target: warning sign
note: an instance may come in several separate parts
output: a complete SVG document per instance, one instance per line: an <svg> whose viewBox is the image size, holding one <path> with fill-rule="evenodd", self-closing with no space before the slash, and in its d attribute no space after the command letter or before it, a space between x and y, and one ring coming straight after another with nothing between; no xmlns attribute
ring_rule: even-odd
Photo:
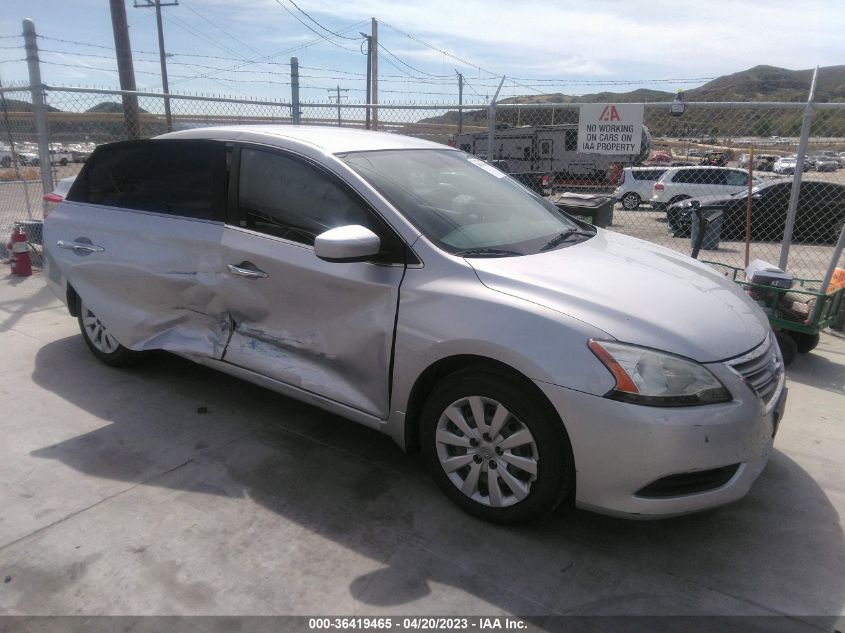
<svg viewBox="0 0 845 633"><path fill-rule="evenodd" d="M643 104L582 104L580 108L578 134L578 152L586 154L627 155L639 154L641 147L644 108Z"/></svg>

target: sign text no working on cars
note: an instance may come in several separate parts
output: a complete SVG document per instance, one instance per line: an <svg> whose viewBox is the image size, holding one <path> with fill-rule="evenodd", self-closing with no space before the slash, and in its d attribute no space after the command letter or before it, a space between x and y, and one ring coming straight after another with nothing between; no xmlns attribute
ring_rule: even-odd
<svg viewBox="0 0 845 633"><path fill-rule="evenodd" d="M644 106L640 104L582 104L580 108L578 134L578 152L588 154L630 155L639 153L641 146Z"/></svg>

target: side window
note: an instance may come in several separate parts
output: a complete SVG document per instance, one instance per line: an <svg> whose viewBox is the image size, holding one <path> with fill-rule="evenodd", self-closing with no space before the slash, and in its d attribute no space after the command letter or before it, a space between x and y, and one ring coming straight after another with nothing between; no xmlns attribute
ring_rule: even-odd
<svg viewBox="0 0 845 633"><path fill-rule="evenodd" d="M317 235L333 228L355 224L365 226L375 232L382 239L382 251L378 261L404 261L404 244L359 198L341 184L308 163L273 152L243 147L241 151L238 192L239 215L249 229L312 246Z"/></svg>
<svg viewBox="0 0 845 633"><path fill-rule="evenodd" d="M541 153L543 156L547 156L551 154L551 141L545 140L541 142Z"/></svg>
<svg viewBox="0 0 845 633"><path fill-rule="evenodd" d="M748 174L744 172L736 171L729 171L726 175L726 184L732 186L747 186L748 182Z"/></svg>
<svg viewBox="0 0 845 633"><path fill-rule="evenodd" d="M577 137L578 133L577 129L573 130L566 130L564 138L564 151L569 152L577 152Z"/></svg>
<svg viewBox="0 0 845 633"><path fill-rule="evenodd" d="M695 182L693 177L696 170L684 170L682 169L677 172L672 179L672 183L686 183Z"/></svg>
<svg viewBox="0 0 845 633"><path fill-rule="evenodd" d="M216 141L162 139L117 143L99 148L90 159L69 193L67 200L145 211L150 211L197 219L216 219L222 215L222 206L215 203L223 199L225 185L224 168L224 144Z"/></svg>

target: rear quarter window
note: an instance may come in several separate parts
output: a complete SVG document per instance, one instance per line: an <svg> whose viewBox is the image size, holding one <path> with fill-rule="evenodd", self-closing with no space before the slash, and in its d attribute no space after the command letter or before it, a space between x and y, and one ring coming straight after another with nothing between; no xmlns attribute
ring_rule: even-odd
<svg viewBox="0 0 845 633"><path fill-rule="evenodd" d="M225 146L221 141L154 139L111 144L98 148L88 161L68 194L69 201L160 213L195 219L222 219L222 202L225 189Z"/></svg>

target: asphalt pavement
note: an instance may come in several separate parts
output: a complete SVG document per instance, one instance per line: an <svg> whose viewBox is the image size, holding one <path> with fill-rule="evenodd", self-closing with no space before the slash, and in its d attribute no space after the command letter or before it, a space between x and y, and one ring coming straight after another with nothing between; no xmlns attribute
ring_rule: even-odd
<svg viewBox="0 0 845 633"><path fill-rule="evenodd" d="M633 522L580 511L560 512L536 525L506 528L485 524L459 511L437 489L417 455L406 456L388 437L314 408L166 354L154 355L136 369L116 370L98 363L85 348L74 320L37 275L26 279L0 275L0 403L0 614L11 615L329 615L530 615L541 629L547 615L785 615L803 631L833 631L845 607L845 489L841 470L845 443L845 337L825 333L816 352L800 357L788 371L790 398L769 465L745 500L702 514L653 522Z"/></svg>

